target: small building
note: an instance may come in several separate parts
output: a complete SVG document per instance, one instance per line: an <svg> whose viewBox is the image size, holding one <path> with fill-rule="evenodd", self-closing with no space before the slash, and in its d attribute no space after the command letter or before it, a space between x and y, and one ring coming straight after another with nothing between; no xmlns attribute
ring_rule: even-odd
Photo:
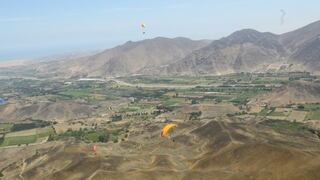
<svg viewBox="0 0 320 180"><path fill-rule="evenodd" d="M71 82L64 82L64 85L71 85L73 83Z"/></svg>
<svg viewBox="0 0 320 180"><path fill-rule="evenodd" d="M133 97L129 97L129 101L130 99L131 103L134 103L135 102L135 98Z"/></svg>

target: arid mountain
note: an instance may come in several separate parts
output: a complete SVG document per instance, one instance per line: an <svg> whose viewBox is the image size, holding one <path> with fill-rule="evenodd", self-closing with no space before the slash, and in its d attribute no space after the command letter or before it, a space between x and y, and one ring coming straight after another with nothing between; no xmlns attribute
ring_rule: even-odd
<svg viewBox="0 0 320 180"><path fill-rule="evenodd" d="M281 35L281 41L282 43L290 53L291 54L290 58L306 66L313 71L319 71L320 69L320 21L318 21L297 30Z"/></svg>
<svg viewBox="0 0 320 180"><path fill-rule="evenodd" d="M172 39L159 37L158 38L135 42L130 41L120 46L110 49L104 51L94 55L80 58L46 62L40 64L37 68L37 72L41 74L48 74L52 73L56 76L87 76L91 77L96 76L102 77L109 76L117 76L122 75L135 74L143 71L144 69L152 67L157 67L177 61L189 54L193 51L203 47L209 43L209 41L195 41L185 38L176 38Z"/></svg>
<svg viewBox="0 0 320 180"><path fill-rule="evenodd" d="M286 56L286 51L280 43L278 39L278 36L270 33L261 33L257 31L249 29L238 31L225 38L213 42L209 45L199 50L192 53L182 60L170 65L166 68L167 73L208 74L221 74L255 70L265 65L271 64L278 61L282 57Z"/></svg>
<svg viewBox="0 0 320 180"><path fill-rule="evenodd" d="M320 33L319 31L320 27L320 21L316 21L316 22L310 24L306 26L291 32L285 33L281 35L280 39L282 44L287 47L288 50L295 53L299 49L309 42L319 37Z"/></svg>
<svg viewBox="0 0 320 180"><path fill-rule="evenodd" d="M165 75L170 74L215 74L215 75L239 72L263 72L286 71L308 71L316 73L320 73L320 20L297 30L279 35L266 32L260 32L250 29L246 29L235 32L228 36L218 40L212 41L205 40L199 41L195 41L185 38L176 38L172 39L160 37L136 42L130 41L122 45L92 55L82 56L65 56L61 59L53 58L45 58L52 61L44 61L28 63L24 63L26 69L36 75L50 77L100 77L119 76L137 74ZM12 72L22 71L21 68L15 67Z"/></svg>
<svg viewBox="0 0 320 180"><path fill-rule="evenodd" d="M320 40L319 36L320 32L320 21L319 21L297 30L280 35L270 34L272 33L263 33L249 29L238 31L225 38L214 41L209 45L194 52L187 56L183 59L169 65L164 68L160 68L159 72L166 74L223 74L237 72L248 72L277 70L309 70L313 72L319 72L320 62Z"/></svg>

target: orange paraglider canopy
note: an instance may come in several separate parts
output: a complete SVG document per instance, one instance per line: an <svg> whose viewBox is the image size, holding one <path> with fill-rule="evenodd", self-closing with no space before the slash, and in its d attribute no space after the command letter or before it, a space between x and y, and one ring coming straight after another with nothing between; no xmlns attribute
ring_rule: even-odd
<svg viewBox="0 0 320 180"><path fill-rule="evenodd" d="M164 126L161 132L161 137L163 137L167 136L170 132L171 129L177 127L177 125L175 124L168 124Z"/></svg>

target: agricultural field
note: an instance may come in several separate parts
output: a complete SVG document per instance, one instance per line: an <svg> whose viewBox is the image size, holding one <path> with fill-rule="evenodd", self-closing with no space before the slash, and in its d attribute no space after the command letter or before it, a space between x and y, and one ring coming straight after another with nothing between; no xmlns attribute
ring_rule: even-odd
<svg viewBox="0 0 320 180"><path fill-rule="evenodd" d="M308 112L302 111L293 110L290 114L288 118L288 119L292 121L296 121L301 122L305 120L307 113Z"/></svg>
<svg viewBox="0 0 320 180"><path fill-rule="evenodd" d="M29 136L15 136L5 137L1 145L0 146L11 146L18 145L18 146L26 144L24 145L27 145L33 143L35 143L37 139L36 135L31 135Z"/></svg>
<svg viewBox="0 0 320 180"><path fill-rule="evenodd" d="M306 118L308 120L320 120L320 110L317 110L309 112Z"/></svg>
<svg viewBox="0 0 320 180"><path fill-rule="evenodd" d="M308 129L308 127L302 123L298 122L292 122L277 120L270 120L264 123L266 124L274 129L279 130L283 130L296 131L300 132L303 131L307 131Z"/></svg>
<svg viewBox="0 0 320 180"><path fill-rule="evenodd" d="M223 146L237 149L239 145L246 145L256 141L269 142L273 145L284 141L289 145L296 144L300 147L312 146L320 133L319 104L313 103L291 103L286 105L278 106L259 101L259 97L267 94L276 92L283 87L309 75L303 74L258 74L241 73L222 76L165 76L161 77L141 76L122 77L98 81L92 80L88 81L75 79L59 80L30 80L16 79L9 81L1 80L6 86L0 86L0 92L8 102L0 107L0 152L8 154L6 159L0 156L0 160L6 161L0 168L8 168L1 172L6 176L10 170L9 165L17 162L18 170L26 157L35 164L45 162L47 157L59 159L56 155L63 153L58 166L65 167L67 162L79 161L80 164L87 160L95 162L96 157L101 157L99 162L128 162L122 167L133 167L144 162L136 162L137 159L150 155L148 162L153 162L145 166L158 167L157 163L162 162L162 158L167 157L166 162L177 165L177 171L188 167L191 160L199 154L207 154L208 142L214 146L214 150L225 150ZM169 123L173 123L178 125L171 138L160 137L162 127ZM310 144L305 139L299 140L304 136L314 138ZM253 147L242 147L246 149L251 149L264 143L259 143ZM93 152L95 145L98 149ZM25 163L27 167L33 165ZM282 136L275 137L278 133ZM259 154L269 153L264 151Z"/></svg>
<svg viewBox="0 0 320 180"><path fill-rule="evenodd" d="M6 132L10 131L10 130L13 126L13 124L11 123L0 123L0 132Z"/></svg>
<svg viewBox="0 0 320 180"><path fill-rule="evenodd" d="M44 128L37 128L28 130L24 130L20 131L7 133L3 139L1 144L0 146L4 146L25 145L31 144L36 142L38 138L48 137L53 134L55 133L53 129L54 128L48 127Z"/></svg>
<svg viewBox="0 0 320 180"><path fill-rule="evenodd" d="M73 98L80 98L89 97L91 95L91 91L87 89L84 89L80 90L68 90L60 92L59 93L58 95L65 96Z"/></svg>
<svg viewBox="0 0 320 180"><path fill-rule="evenodd" d="M51 122L59 123L52 126L57 128L58 135L54 138L65 137L74 137L77 132L82 130L80 140L91 142L96 141L103 131L112 129L113 124L144 122L168 118L180 120L198 120L223 116L241 116L246 114L273 119L278 119L301 122L308 119L319 120L320 104L303 104L299 109L291 107L286 108L280 107L264 107L257 105L254 111L247 107L249 101L259 96L270 92L293 81L313 77L307 73L269 73L261 74L239 73L220 76L129 76L97 81L93 79L48 80L44 81L35 79L30 80L16 79L10 81L0 80L5 86L0 87L0 91L9 102L1 107L4 112L3 120L17 117L22 118L17 122L32 119L43 119L36 123L12 124L0 124L0 130L9 132L5 135L4 144L21 144L21 142L30 143L35 142L37 138L49 136L52 132L44 130L43 134L37 129L49 126ZM30 114L30 112L36 112L34 116L20 116L24 114ZM24 137L22 141L17 141L15 137ZM14 113L9 114L12 108Z"/></svg>

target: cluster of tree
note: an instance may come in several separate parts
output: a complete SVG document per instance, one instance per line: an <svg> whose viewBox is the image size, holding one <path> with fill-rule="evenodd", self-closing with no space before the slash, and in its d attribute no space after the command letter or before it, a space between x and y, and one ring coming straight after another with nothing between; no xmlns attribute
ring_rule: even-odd
<svg viewBox="0 0 320 180"><path fill-rule="evenodd" d="M50 122L41 120L30 120L33 122L28 123L24 123L14 124L11 129L12 132L17 131L27 130L30 129L39 128L46 127L50 125Z"/></svg>
<svg viewBox="0 0 320 180"><path fill-rule="evenodd" d="M316 76L312 76L309 72L292 72L294 73L289 73L289 80L291 81L303 79L304 80L311 80L309 81L316 79Z"/></svg>
<svg viewBox="0 0 320 180"><path fill-rule="evenodd" d="M155 110L150 114L153 115L157 116L164 112L163 110L162 110Z"/></svg>
<svg viewBox="0 0 320 180"><path fill-rule="evenodd" d="M109 138L109 135L105 133L101 134L98 136L98 141L101 142L108 142Z"/></svg>
<svg viewBox="0 0 320 180"><path fill-rule="evenodd" d="M222 86L208 88L206 87L195 87L195 90L205 92L211 91L213 92L217 92L234 93L240 93L244 91L249 91L256 92L265 91L267 92L272 90L272 88L259 85L253 86L231 86L226 85Z"/></svg>
<svg viewBox="0 0 320 180"><path fill-rule="evenodd" d="M195 120L200 119L198 118L202 115L202 111L197 111L199 112L191 112L189 118L189 120Z"/></svg>
<svg viewBox="0 0 320 180"><path fill-rule="evenodd" d="M242 111L234 113L234 115L239 116L237 115L242 115L249 114L245 111Z"/></svg>
<svg viewBox="0 0 320 180"><path fill-rule="evenodd" d="M165 89L156 91L148 91L144 90L141 87L137 88L139 90L131 94L131 96L138 100L140 99L149 98L159 98L169 91L170 90Z"/></svg>
<svg viewBox="0 0 320 180"><path fill-rule="evenodd" d="M137 113L126 114L125 116L129 117L136 116L140 116L149 115L149 113L147 112L135 112Z"/></svg>
<svg viewBox="0 0 320 180"><path fill-rule="evenodd" d="M121 121L123 119L122 115L112 115L111 117L112 121Z"/></svg>
<svg viewBox="0 0 320 180"><path fill-rule="evenodd" d="M296 107L300 110L303 110L304 109L304 105L300 104Z"/></svg>
<svg viewBox="0 0 320 180"><path fill-rule="evenodd" d="M4 136L0 138L0 146L2 144L4 140Z"/></svg>
<svg viewBox="0 0 320 180"><path fill-rule="evenodd" d="M163 105L159 105L155 108L158 108L156 109L164 113L167 112L171 112L176 108L173 106L167 106Z"/></svg>
<svg viewBox="0 0 320 180"><path fill-rule="evenodd" d="M109 133L106 131L100 130L102 131L95 131L79 128L81 129L76 131L69 129L64 133L56 135L51 134L48 139L48 141L50 141L62 139L69 137L72 137L78 140L81 140L87 142L108 142L109 140Z"/></svg>
<svg viewBox="0 0 320 180"><path fill-rule="evenodd" d="M196 104L200 104L199 103L196 99L192 99L191 102L192 105Z"/></svg>

